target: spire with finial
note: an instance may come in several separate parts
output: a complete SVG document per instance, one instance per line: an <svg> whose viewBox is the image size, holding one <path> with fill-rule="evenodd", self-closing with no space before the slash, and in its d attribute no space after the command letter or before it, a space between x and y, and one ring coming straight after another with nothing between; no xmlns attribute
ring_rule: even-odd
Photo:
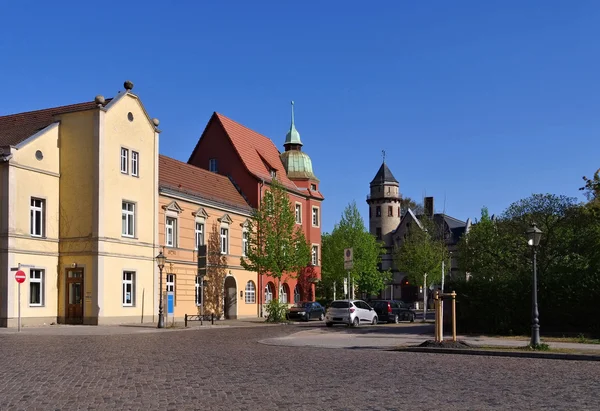
<svg viewBox="0 0 600 411"><path fill-rule="evenodd" d="M300 135L295 126L294 109L294 101L291 101L292 110L291 111L291 122L290 129L287 134L284 146L287 146L288 144L292 144L300 146L302 145L302 143L300 139Z"/></svg>
<svg viewBox="0 0 600 411"><path fill-rule="evenodd" d="M386 155L385 150L382 150L383 163L385 163L385 157Z"/></svg>

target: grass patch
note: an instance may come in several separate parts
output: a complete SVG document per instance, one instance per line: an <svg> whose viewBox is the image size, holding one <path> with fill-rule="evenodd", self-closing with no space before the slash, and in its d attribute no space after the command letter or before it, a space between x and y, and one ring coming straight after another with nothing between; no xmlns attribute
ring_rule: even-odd
<svg viewBox="0 0 600 411"><path fill-rule="evenodd" d="M541 349L532 349L530 345L524 346L512 347L490 346L483 345L474 347L473 348L482 350L491 351L504 351L513 352L532 351L536 351L552 353L576 354L593 355L600 355L600 348L597 350L584 350L565 348L552 348L545 344L539 344L546 346Z"/></svg>

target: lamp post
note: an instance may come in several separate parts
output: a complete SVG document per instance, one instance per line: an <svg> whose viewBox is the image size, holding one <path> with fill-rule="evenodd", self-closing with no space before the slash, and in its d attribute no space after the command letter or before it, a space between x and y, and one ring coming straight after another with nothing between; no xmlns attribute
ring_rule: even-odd
<svg viewBox="0 0 600 411"><path fill-rule="evenodd" d="M538 228L534 222L527 231L528 240L528 244L533 247L533 273L532 296L532 323L531 346L534 347L540 345L539 320L539 316L537 298L537 248L541 239L542 231Z"/></svg>
<svg viewBox="0 0 600 411"><path fill-rule="evenodd" d="M157 328L164 328L163 308L162 289L162 272L165 264L166 258L161 250L159 255L155 256L160 273L159 282L159 306L158 321Z"/></svg>

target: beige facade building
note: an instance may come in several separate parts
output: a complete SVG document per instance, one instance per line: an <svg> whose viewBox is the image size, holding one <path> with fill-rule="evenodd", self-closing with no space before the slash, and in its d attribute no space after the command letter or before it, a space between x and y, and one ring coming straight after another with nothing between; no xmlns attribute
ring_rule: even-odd
<svg viewBox="0 0 600 411"><path fill-rule="evenodd" d="M257 273L244 270L240 264L240 257L244 255L247 244L246 222L252 217L252 209L227 177L161 155L159 159L159 242L167 261L163 273L163 289L174 294L174 318L179 321L185 315L214 314L219 318L258 317ZM202 285L202 278L197 276L198 249L203 245L207 245L207 274Z"/></svg>
<svg viewBox="0 0 600 411"><path fill-rule="evenodd" d="M138 97L131 92L133 84L126 81L125 89L112 99L105 99L101 96L90 102L0 117L0 326L15 326L17 321L19 290L13 272L20 267L28 277L21 287L21 311L22 325L50 324L54 322L92 324L154 321L158 298L158 273L154 258L158 251L158 152L159 137L158 120L149 117Z"/></svg>

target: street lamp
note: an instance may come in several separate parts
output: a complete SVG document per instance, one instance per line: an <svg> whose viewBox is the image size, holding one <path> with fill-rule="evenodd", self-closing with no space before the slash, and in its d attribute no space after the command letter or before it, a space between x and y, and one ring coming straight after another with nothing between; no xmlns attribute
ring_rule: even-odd
<svg viewBox="0 0 600 411"><path fill-rule="evenodd" d="M159 304L158 323L157 328L164 328L163 308L162 289L162 272L165 264L166 258L161 251L156 257L157 264L160 272L159 283Z"/></svg>
<svg viewBox="0 0 600 411"><path fill-rule="evenodd" d="M533 247L533 273L532 296L532 323L531 346L535 347L540 345L539 320L539 316L537 298L537 264L536 260L537 256L537 248L540 242L542 231L538 228L534 222L527 231L528 240L528 244Z"/></svg>

